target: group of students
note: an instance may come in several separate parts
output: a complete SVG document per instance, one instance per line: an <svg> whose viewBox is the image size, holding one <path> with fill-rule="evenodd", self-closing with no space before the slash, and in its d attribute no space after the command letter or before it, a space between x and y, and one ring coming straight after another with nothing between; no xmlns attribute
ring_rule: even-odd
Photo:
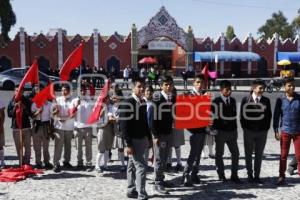
<svg viewBox="0 0 300 200"><path fill-rule="evenodd" d="M170 161L170 151L175 147L178 169L181 165L180 146L184 144L184 133L174 129L176 97L172 77L163 74L159 80L161 90L154 93L151 86L146 86L144 80L137 78L132 81L132 93L129 98L124 98L121 90L115 85L110 90L104 100L104 105L97 123L97 151L95 168L97 172L101 173L106 170L111 148L117 148L122 171L126 171L125 153L128 157L127 170L127 197L132 198L147 199L148 195L145 189L146 181L146 174L149 156L149 149L153 147L154 183L154 190L164 195L170 192L165 188L172 187L171 183L165 181L164 173ZM92 171L92 150L93 126L86 123L94 105L94 101L89 94L86 87L82 85L80 97L72 98L69 85L62 85L61 95L51 102L47 101L40 109L24 94L18 102L13 96L7 108L7 114L12 120L11 126L18 156L20 157L20 129L17 122L16 113L18 107L23 109L22 122L22 142L24 147L23 164L30 164L31 150L31 136L35 154L36 168L53 169L56 173L61 171L60 160L64 148L63 163L64 168L74 168L70 163L71 156L72 138L76 137L77 159L77 168L82 169L86 167L88 171ZM209 126L190 129L190 150L186 164L183 170L182 184L188 187L201 182L198 176L200 160L207 135L213 135L216 143L215 154L215 162L219 179L224 182L228 181L224 172L223 154L225 144L227 145L231 154L231 176L230 180L236 183L243 183L238 176L239 160L239 151L237 143L238 134L237 127L238 116L236 99L231 96L231 82L223 79L220 83L220 95L212 100L211 112L213 120ZM271 123L272 115L270 100L263 95L264 89L264 80L253 80L251 93L242 99L240 109L239 118L243 131L246 167L249 182L262 184L263 182L260 178L261 165L268 132ZM280 145L281 149L278 185L285 184L285 174L291 139L295 146L295 157L298 167L298 171L300 175L300 97L295 91L294 78L285 78L284 83L285 94L276 100L273 118L273 126L276 139L281 141ZM186 94L191 96L208 95L213 95L204 89L205 76L201 75L196 75L193 81L193 89ZM4 132L3 125L5 116L3 103L0 102L0 121L2 125L0 132L0 164L4 166ZM53 166L50 161L49 146L49 137L53 137L55 145L54 147ZM85 143L85 167L83 160L83 139ZM252 162L252 154L254 153L254 169ZM39 88L35 88L37 93Z"/></svg>

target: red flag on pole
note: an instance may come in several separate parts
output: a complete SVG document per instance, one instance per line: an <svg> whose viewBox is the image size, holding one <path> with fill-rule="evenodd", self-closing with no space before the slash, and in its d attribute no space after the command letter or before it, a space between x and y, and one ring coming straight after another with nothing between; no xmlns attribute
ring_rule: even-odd
<svg viewBox="0 0 300 200"><path fill-rule="evenodd" d="M54 87L53 83L50 83L49 85L42 90L37 94L35 96L32 100L36 105L38 109L39 108L43 106L47 100L51 100L55 98Z"/></svg>
<svg viewBox="0 0 300 200"><path fill-rule="evenodd" d="M79 46L72 52L64 63L59 73L61 81L68 81L71 71L82 64L83 46L83 42L81 42Z"/></svg>
<svg viewBox="0 0 300 200"><path fill-rule="evenodd" d="M32 84L37 84L39 83L38 68L38 63L36 59L35 59L33 63L29 69L26 73L20 84L18 88L18 91L14 99L18 101L20 99L22 92L21 92L23 89L26 83L30 82Z"/></svg>
<svg viewBox="0 0 300 200"><path fill-rule="evenodd" d="M199 128L206 127L210 124L211 120L211 113L210 115L211 107L211 98L209 95L197 96L182 95L178 95L176 99L176 113L175 128L178 129L182 129Z"/></svg>
<svg viewBox="0 0 300 200"><path fill-rule="evenodd" d="M102 105L105 98L107 97L110 85L110 81L108 80L105 84L96 102L92 112L87 121L88 124L91 124L97 121L98 121L102 109Z"/></svg>
<svg viewBox="0 0 300 200"><path fill-rule="evenodd" d="M207 89L208 87L208 79L209 75L208 64L206 64L202 70L201 74L205 75L204 76L204 80L205 78L204 83L205 81L204 88Z"/></svg>

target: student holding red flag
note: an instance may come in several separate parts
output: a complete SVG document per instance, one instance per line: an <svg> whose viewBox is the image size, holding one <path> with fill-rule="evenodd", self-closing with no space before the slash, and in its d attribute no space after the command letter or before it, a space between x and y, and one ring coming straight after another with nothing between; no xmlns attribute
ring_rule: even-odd
<svg viewBox="0 0 300 200"><path fill-rule="evenodd" d="M31 148L31 125L30 121L31 115L31 103L29 99L23 95L23 90L18 91L20 90L16 87L14 96L10 101L7 109L8 117L12 118L11 128L13 129L13 136L17 153L20 160L20 165L25 164L30 164ZM25 151L24 155L20 155L23 154L23 145L25 149ZM19 99L17 101L16 99L17 95Z"/></svg>
<svg viewBox="0 0 300 200"><path fill-rule="evenodd" d="M206 136L207 132L206 127L201 127L197 128L189 129L187 130L192 134L190 137L190 147L191 147L190 151L185 168L184 169L182 183L183 181L184 186L193 186L193 183L198 184L200 183L200 180L197 174L198 174L201 155L201 153L203 149ZM201 75L196 75L193 82L193 86L192 90L188 93L189 95L194 96L208 95L210 93L206 92L207 91L203 89L204 87L205 77L202 73ZM192 172L190 177L190 174L191 170Z"/></svg>

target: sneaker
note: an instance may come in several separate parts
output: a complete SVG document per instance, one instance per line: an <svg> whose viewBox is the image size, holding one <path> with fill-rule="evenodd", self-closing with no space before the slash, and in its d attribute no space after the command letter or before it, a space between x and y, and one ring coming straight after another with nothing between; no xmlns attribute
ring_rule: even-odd
<svg viewBox="0 0 300 200"><path fill-rule="evenodd" d="M63 165L64 168L69 169L73 169L73 166L68 162L64 162Z"/></svg>
<svg viewBox="0 0 300 200"><path fill-rule="evenodd" d="M77 165L76 168L76 170L80 171L85 170L85 169L84 165Z"/></svg>
<svg viewBox="0 0 300 200"><path fill-rule="evenodd" d="M53 171L56 173L61 172L61 168L59 164L58 164L54 166Z"/></svg>
<svg viewBox="0 0 300 200"><path fill-rule="evenodd" d="M283 177L279 177L278 182L277 180L277 185L280 186L287 184L286 183L285 178Z"/></svg>
<svg viewBox="0 0 300 200"><path fill-rule="evenodd" d="M50 163L45 163L45 168L46 170L50 170L53 169L54 166Z"/></svg>
<svg viewBox="0 0 300 200"><path fill-rule="evenodd" d="M162 185L167 188L171 188L175 186L174 184L170 182L162 181Z"/></svg>
<svg viewBox="0 0 300 200"><path fill-rule="evenodd" d="M162 194L169 194L169 193L165 188L164 186L160 185L154 185L154 190L159 193Z"/></svg>
<svg viewBox="0 0 300 200"><path fill-rule="evenodd" d="M138 192L136 191L132 191L134 192L127 192L126 196L128 197L126 198L132 198L137 199L138 197Z"/></svg>

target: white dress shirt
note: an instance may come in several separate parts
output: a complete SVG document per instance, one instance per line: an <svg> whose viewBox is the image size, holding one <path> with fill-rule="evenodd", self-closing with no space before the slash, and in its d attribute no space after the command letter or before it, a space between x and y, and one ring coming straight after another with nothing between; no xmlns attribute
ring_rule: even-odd
<svg viewBox="0 0 300 200"><path fill-rule="evenodd" d="M46 101L46 102L42 107L42 112L35 117L36 120L40 120L42 122L50 121L51 115L51 111L52 103L48 101ZM37 108L35 103L33 103L31 107L31 112L35 112L39 109Z"/></svg>
<svg viewBox="0 0 300 200"><path fill-rule="evenodd" d="M58 113L55 117L54 115L54 126L56 129L70 131L70 130L74 130L74 118L70 118L69 114L71 109L75 108L74 107L72 104L72 100L73 100L71 97L67 98L63 97L65 96L61 96L56 98L56 103L55 101L52 105L53 108L58 107L59 112Z"/></svg>
<svg viewBox="0 0 300 200"><path fill-rule="evenodd" d="M94 104L93 103L88 96L84 96L84 97L80 99L80 104L77 108L77 112L75 117L74 126L77 128L82 128L91 127L91 125L86 123L88 122L87 121L92 112ZM79 99L77 98L75 98L75 99L71 101L74 108Z"/></svg>

